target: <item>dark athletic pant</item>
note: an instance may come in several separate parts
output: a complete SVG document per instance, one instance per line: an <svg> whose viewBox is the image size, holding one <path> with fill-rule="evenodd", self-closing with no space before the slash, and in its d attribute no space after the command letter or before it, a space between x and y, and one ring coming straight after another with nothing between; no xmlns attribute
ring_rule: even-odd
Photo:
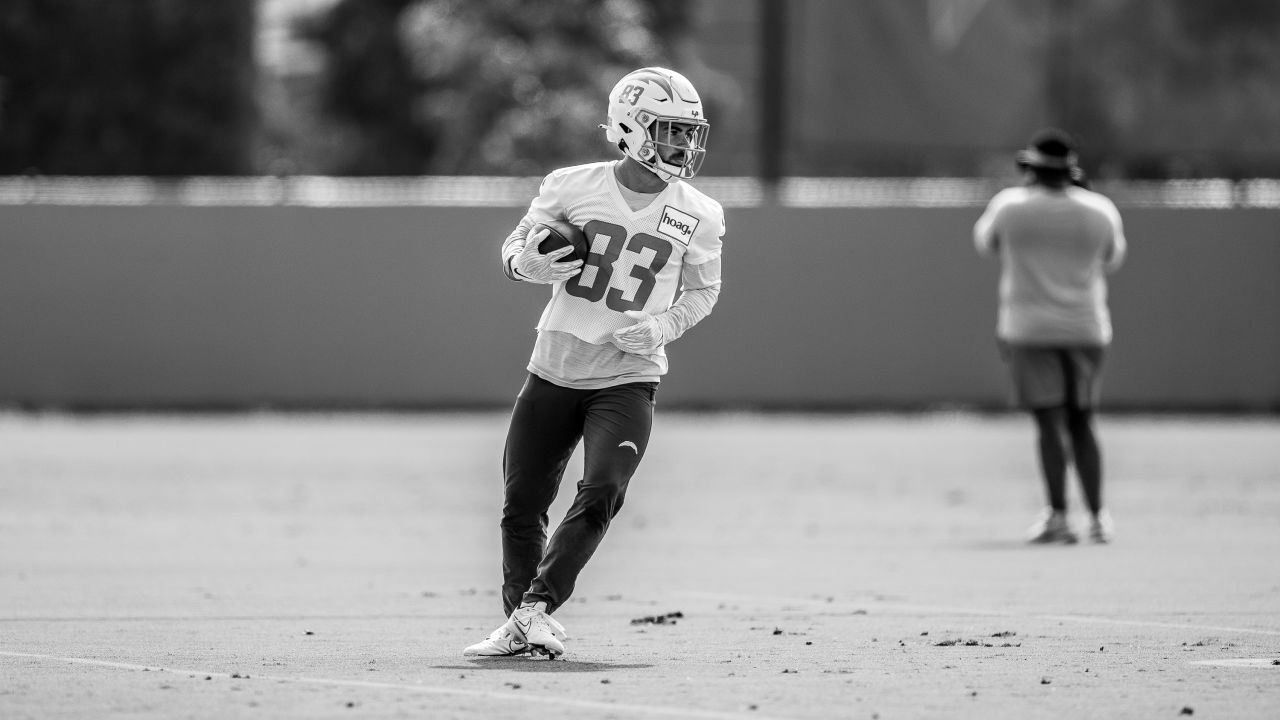
<svg viewBox="0 0 1280 720"><path fill-rule="evenodd" d="M507 616L523 602L545 601L550 613L570 598L578 576L599 545L611 521L622 506L627 487L645 452L651 431L657 382L631 383L598 390L568 389L530 375L520 392L514 408L504 451L505 494L501 526L503 558L503 605ZM572 506L547 543L548 511L557 494L566 465L580 440L584 448L584 473Z"/></svg>

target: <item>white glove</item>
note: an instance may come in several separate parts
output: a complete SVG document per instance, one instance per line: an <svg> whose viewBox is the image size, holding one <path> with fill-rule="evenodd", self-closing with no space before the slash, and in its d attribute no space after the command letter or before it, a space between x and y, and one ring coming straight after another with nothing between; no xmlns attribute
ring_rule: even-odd
<svg viewBox="0 0 1280 720"><path fill-rule="evenodd" d="M537 283L550 284L567 280L578 274L583 264L582 260L559 262L559 260L573 252L573 246L567 246L542 255L538 250L538 246L549 233L549 229L543 228L527 237L523 250L514 258L513 268L522 279Z"/></svg>
<svg viewBox="0 0 1280 720"><path fill-rule="evenodd" d="M625 315L637 321L634 325L619 329L612 334L613 342L617 347L625 352L642 355L650 355L665 344L663 325L658 318L643 311L625 311Z"/></svg>

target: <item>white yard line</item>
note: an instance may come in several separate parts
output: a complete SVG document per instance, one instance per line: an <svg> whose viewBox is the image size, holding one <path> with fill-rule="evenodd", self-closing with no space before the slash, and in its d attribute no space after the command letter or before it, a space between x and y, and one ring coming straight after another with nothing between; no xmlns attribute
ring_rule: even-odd
<svg viewBox="0 0 1280 720"><path fill-rule="evenodd" d="M1203 666L1234 667L1264 668L1271 669L1276 669L1280 668L1275 659L1269 658L1231 658L1229 659L1192 661L1188 664Z"/></svg>
<svg viewBox="0 0 1280 720"><path fill-rule="evenodd" d="M1243 628L1230 626L1208 625L1193 623L1175 623L1155 621L1133 620L1127 620L1089 616L1061 615L1037 615L1032 617L1040 619L1095 624L1104 624L1167 628L1172 629L1187 629L1211 632L1221 632L1241 634L1253 634L1269 636L1280 636L1280 631L1255 628Z"/></svg>
<svg viewBox="0 0 1280 720"><path fill-rule="evenodd" d="M522 704L537 704L607 712L613 714L624 714L646 717L656 716L715 720L783 720L775 716L763 716L753 711L749 714L670 707L616 703L522 693L496 692L416 684L407 684L339 679L254 674L233 678L249 682L258 681L339 687L403 691L434 695L443 695L480 698ZM226 678L232 678L232 674L202 670L173 668L85 658L0 650L0 656L137 671L165 672L178 675Z"/></svg>

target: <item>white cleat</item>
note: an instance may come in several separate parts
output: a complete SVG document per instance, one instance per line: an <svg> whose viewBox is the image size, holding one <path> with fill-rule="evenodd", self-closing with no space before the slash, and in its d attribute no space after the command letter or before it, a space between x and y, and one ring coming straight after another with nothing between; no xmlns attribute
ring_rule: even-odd
<svg viewBox="0 0 1280 720"><path fill-rule="evenodd" d="M511 657L525 654L531 651L530 645L516 629L512 620L508 620L485 639L467 647L462 654L469 657Z"/></svg>
<svg viewBox="0 0 1280 720"><path fill-rule="evenodd" d="M1061 512L1056 512L1050 509L1045 509L1027 532L1027 542L1034 544L1074 544L1078 542L1078 537L1068 524L1066 514Z"/></svg>
<svg viewBox="0 0 1280 720"><path fill-rule="evenodd" d="M562 625L536 606L523 606L514 611L509 621L515 627L515 631L522 636L529 649L536 654L545 655L553 659L564 653L563 639L567 636Z"/></svg>
<svg viewBox="0 0 1280 720"><path fill-rule="evenodd" d="M1114 523L1109 512L1104 509L1098 512L1093 518L1090 523L1089 536L1092 542L1099 544L1105 544L1110 543L1114 536Z"/></svg>

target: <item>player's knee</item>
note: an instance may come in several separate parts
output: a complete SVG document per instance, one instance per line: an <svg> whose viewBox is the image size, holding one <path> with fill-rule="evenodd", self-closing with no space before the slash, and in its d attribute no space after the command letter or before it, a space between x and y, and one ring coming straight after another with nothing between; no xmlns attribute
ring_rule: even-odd
<svg viewBox="0 0 1280 720"><path fill-rule="evenodd" d="M521 533L537 533L545 530L548 524L548 519L545 513L535 509L523 508L509 504L504 507L500 523L500 527L503 531Z"/></svg>
<svg viewBox="0 0 1280 720"><path fill-rule="evenodd" d="M1045 408L1034 408L1031 413L1038 431L1042 437L1055 435L1059 432L1064 422L1064 409L1057 407L1049 407Z"/></svg>
<svg viewBox="0 0 1280 720"><path fill-rule="evenodd" d="M1065 410L1068 419L1073 422L1086 421L1091 418L1092 412L1090 409L1081 407L1074 405L1068 405Z"/></svg>
<svg viewBox="0 0 1280 720"><path fill-rule="evenodd" d="M1091 432L1091 424L1092 414L1090 410L1073 407L1067 408L1066 420L1067 426L1073 435L1077 435L1086 434Z"/></svg>
<svg viewBox="0 0 1280 720"><path fill-rule="evenodd" d="M584 482L579 494L582 500L586 516L595 522L605 525L620 511L625 499L625 483L615 482Z"/></svg>

